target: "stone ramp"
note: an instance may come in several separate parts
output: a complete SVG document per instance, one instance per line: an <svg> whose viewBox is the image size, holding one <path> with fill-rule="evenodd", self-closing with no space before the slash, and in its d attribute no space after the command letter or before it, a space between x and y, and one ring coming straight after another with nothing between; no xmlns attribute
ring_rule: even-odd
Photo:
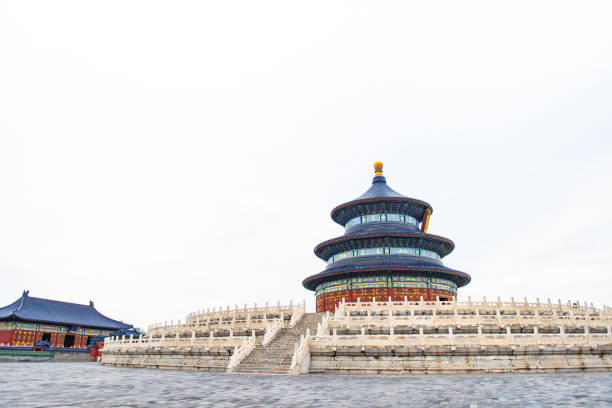
<svg viewBox="0 0 612 408"><path fill-rule="evenodd" d="M257 345L253 351L233 370L233 373L248 374L287 374L290 368L295 347L295 344L300 342L301 335L305 335L307 329L310 329L310 333L314 335L317 329L317 325L322 319L325 313L306 313L294 328L282 328L272 342L265 346Z"/></svg>

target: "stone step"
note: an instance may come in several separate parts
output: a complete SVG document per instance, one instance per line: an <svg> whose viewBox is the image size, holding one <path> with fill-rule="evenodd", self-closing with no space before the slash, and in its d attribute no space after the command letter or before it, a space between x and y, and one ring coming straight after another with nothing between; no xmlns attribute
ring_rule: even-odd
<svg viewBox="0 0 612 408"><path fill-rule="evenodd" d="M256 369L258 370L239 371L235 371L236 373L243 374L248 374L267 375L286 375L288 374L288 370L267 370L261 369L263 370Z"/></svg>
<svg viewBox="0 0 612 408"><path fill-rule="evenodd" d="M316 334L317 325L322 319L324 315L322 312L318 314L305 314L295 327L291 328L284 328L280 330L275 339L266 346L258 344L250 354L232 372L244 374L288 374L292 362L295 345L301 341L301 337L306 334L306 330L309 329L311 334Z"/></svg>

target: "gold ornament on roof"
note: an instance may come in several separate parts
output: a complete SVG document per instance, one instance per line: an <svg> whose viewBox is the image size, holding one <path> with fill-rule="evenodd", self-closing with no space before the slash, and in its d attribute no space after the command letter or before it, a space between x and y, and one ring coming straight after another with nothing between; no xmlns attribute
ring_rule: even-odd
<svg viewBox="0 0 612 408"><path fill-rule="evenodd" d="M375 162L374 163L375 175L378 176L382 176L383 164L381 161L377 161Z"/></svg>

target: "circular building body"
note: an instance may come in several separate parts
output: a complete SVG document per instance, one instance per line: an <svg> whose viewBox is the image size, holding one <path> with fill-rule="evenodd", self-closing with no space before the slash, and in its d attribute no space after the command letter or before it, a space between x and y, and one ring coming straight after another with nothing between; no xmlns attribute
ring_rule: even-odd
<svg viewBox="0 0 612 408"><path fill-rule="evenodd" d="M385 178L382 174L382 163L375 162L375 176L368 191L356 199L340 205L332 210L331 218L346 229L344 235L321 243L315 247L315 255L327 262L326 270L303 280L303 287L316 292L316 312L333 311L343 298L346 302L370 301L374 298L398 300L450 300L457 294L457 288L464 286L470 282L470 276L466 273L448 268L440 261L454 249L454 244L450 239L426 233L432 206L423 201L403 196L387 186Z"/></svg>

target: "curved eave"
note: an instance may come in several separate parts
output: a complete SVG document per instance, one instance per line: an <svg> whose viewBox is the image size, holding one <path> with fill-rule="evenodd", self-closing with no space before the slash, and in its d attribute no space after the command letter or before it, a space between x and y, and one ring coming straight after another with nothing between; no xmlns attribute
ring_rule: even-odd
<svg viewBox="0 0 612 408"><path fill-rule="evenodd" d="M452 252L455 246L453 242L449 239L435 235L423 233L372 233L366 234L344 236L338 237L321 243L315 247L314 252L320 258L326 261L331 256L337 253L356 248L352 247L341 248L341 244L353 241L365 241L399 239L419 240L435 244L435 248L429 248L420 241L418 248L433 250L439 254L442 258Z"/></svg>
<svg viewBox="0 0 612 408"><path fill-rule="evenodd" d="M354 200L340 205L334 208L331 212L331 218L337 223L344 226L352 217L370 213L375 213L375 211L368 211L367 207L377 204L398 204L403 207L400 211L414 217L420 222L423 218L426 208L433 212L432 206L428 203L421 200L405 197L375 197L371 198Z"/></svg>
<svg viewBox="0 0 612 408"><path fill-rule="evenodd" d="M26 322L33 323L40 323L51 324L59 326L65 326L76 325L81 327L101 329L108 329L115 330L125 328L131 328L134 326L132 325L120 322L117 322L117 325L121 325L121 327L117 326L113 326L94 324L85 324L78 322L73 322L63 321L63 322L45 319L36 319L26 318L22 317L17 314L12 314L11 316L5 317L0 319L0 321L6 321L13 320Z"/></svg>
<svg viewBox="0 0 612 408"><path fill-rule="evenodd" d="M443 269L439 268L422 266L416 266L414 267L393 267L373 268L353 269L340 271L324 272L310 276L303 280L302 285L309 290L314 291L319 284L332 279L339 279L364 275L373 273L380 274L403 272L409 273L415 275L419 275L426 276L431 275L452 281L456 283L458 287L462 287L466 285L472 280L469 274L444 267Z"/></svg>

